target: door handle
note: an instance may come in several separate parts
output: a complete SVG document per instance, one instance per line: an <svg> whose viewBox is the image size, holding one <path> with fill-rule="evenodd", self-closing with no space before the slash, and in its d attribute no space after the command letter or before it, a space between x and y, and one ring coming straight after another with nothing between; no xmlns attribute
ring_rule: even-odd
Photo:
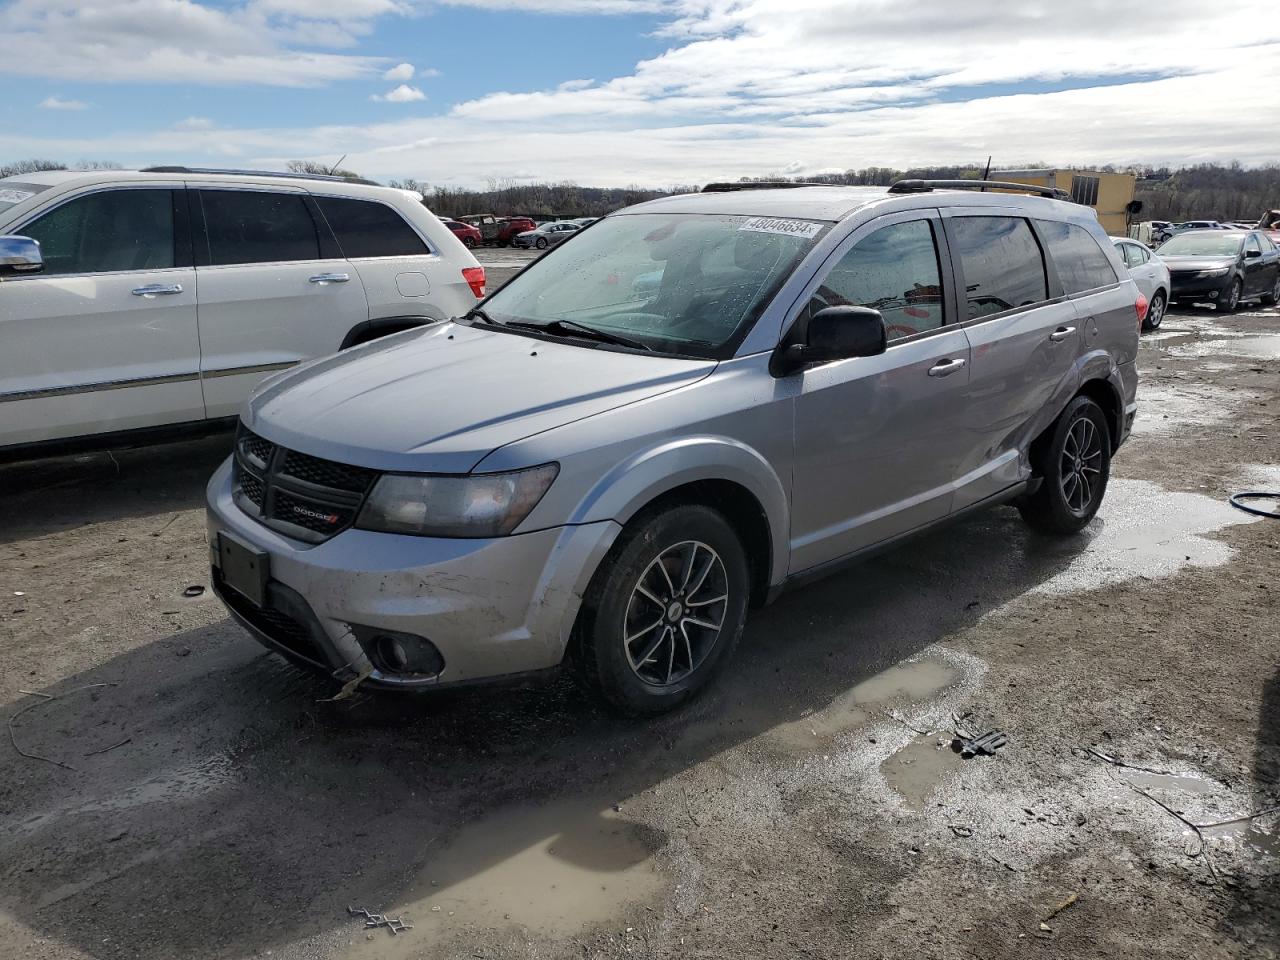
<svg viewBox="0 0 1280 960"><path fill-rule="evenodd" d="M147 298L152 298L158 295L174 295L183 293L183 286L180 284L151 284L135 288L131 291L132 295Z"/></svg>
<svg viewBox="0 0 1280 960"><path fill-rule="evenodd" d="M338 283L344 283L349 282L350 278L348 274L344 273L323 273L309 277L309 282L317 284Z"/></svg>
<svg viewBox="0 0 1280 960"><path fill-rule="evenodd" d="M1076 332L1076 326L1064 326L1056 329L1048 338L1053 342L1062 342Z"/></svg>
<svg viewBox="0 0 1280 960"><path fill-rule="evenodd" d="M966 363L965 359L959 358L951 358L938 361L935 365L928 369L928 375L931 377L946 377L956 372L964 367Z"/></svg>

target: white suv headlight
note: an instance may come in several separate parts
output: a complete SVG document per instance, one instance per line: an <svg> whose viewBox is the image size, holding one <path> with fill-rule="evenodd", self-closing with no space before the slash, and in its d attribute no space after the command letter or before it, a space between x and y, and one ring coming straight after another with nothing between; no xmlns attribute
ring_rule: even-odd
<svg viewBox="0 0 1280 960"><path fill-rule="evenodd" d="M356 522L356 527L368 530L444 538L487 538L507 535L533 510L558 474L559 464L552 463L519 471L465 476L385 474L377 481Z"/></svg>

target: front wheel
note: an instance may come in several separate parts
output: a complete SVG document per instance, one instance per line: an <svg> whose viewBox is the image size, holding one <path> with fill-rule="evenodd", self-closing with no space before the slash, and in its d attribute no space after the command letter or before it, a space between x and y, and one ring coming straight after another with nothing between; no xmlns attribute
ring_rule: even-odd
<svg viewBox="0 0 1280 960"><path fill-rule="evenodd" d="M1166 309L1166 302L1164 294L1157 291L1152 297L1143 324L1143 329L1153 331L1159 328L1163 320Z"/></svg>
<svg viewBox="0 0 1280 960"><path fill-rule="evenodd" d="M476 242L474 238L470 237L466 237L463 241L465 246L470 249L474 248L476 246Z"/></svg>
<svg viewBox="0 0 1280 960"><path fill-rule="evenodd" d="M1105 414L1096 402L1086 396L1077 396L1043 437L1033 454L1034 466L1041 480L1040 488L1018 505L1022 517L1033 528L1049 533L1062 534L1076 533L1091 521L1101 505L1109 478L1110 456L1110 436Z"/></svg>
<svg viewBox="0 0 1280 960"><path fill-rule="evenodd" d="M548 245L548 241L545 237L541 237L536 240L535 246L539 250L546 249Z"/></svg>
<svg viewBox="0 0 1280 960"><path fill-rule="evenodd" d="M1231 282L1228 288L1219 298L1215 305L1218 312L1233 313L1238 307L1242 291L1241 280L1237 278Z"/></svg>
<svg viewBox="0 0 1280 960"><path fill-rule="evenodd" d="M742 543L722 514L702 505L684 505L633 519L593 580L574 631L573 655L578 678L609 705L625 713L654 715L674 708L698 692L730 658L743 630L750 591L749 569Z"/></svg>

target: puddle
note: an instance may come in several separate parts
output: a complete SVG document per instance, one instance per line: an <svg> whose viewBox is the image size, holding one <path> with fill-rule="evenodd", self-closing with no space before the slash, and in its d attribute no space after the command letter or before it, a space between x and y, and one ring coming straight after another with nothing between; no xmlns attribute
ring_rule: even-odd
<svg viewBox="0 0 1280 960"><path fill-rule="evenodd" d="M1227 543L1205 536L1232 525L1251 522L1258 519L1232 507L1228 502L1197 494L1167 491L1151 482L1112 478L1100 514L1088 530L1093 534L1086 548L1071 559L1067 567L1029 592L1059 594L1095 589L1136 579L1170 577L1187 566L1210 567L1226 564L1235 553Z"/></svg>
<svg viewBox="0 0 1280 960"><path fill-rule="evenodd" d="M652 863L653 853L666 841L663 835L600 804L577 801L509 811L471 823L439 849L432 848L415 883L397 904L380 911L391 917L402 916L415 927L413 936L365 938L365 931L353 920L354 942L348 956L387 958L418 956L433 937L476 928L523 928L556 937L567 937L592 924L615 920L633 903L654 900L666 885Z"/></svg>
<svg viewBox="0 0 1280 960"><path fill-rule="evenodd" d="M927 657L896 665L856 685L837 697L827 706L790 723L780 725L768 733L770 738L787 746L810 750L845 732L884 720L884 709L891 704L920 702L931 698L957 684L963 677L956 667L937 659Z"/></svg>
<svg viewBox="0 0 1280 960"><path fill-rule="evenodd" d="M884 760L879 769L888 785L902 797L912 809L920 810L939 785L943 777L959 767L963 760L945 743L940 745L936 736L918 740Z"/></svg>
<svg viewBox="0 0 1280 960"><path fill-rule="evenodd" d="M1224 339L1200 340L1192 343L1180 344L1170 347L1169 351L1171 355L1183 358L1196 358L1220 355L1267 360L1280 359L1280 334L1268 334L1266 335L1240 336Z"/></svg>
<svg viewBox="0 0 1280 960"><path fill-rule="evenodd" d="M1133 430L1134 437L1167 435L1187 427L1205 427L1217 425L1234 418L1236 406L1242 406L1259 399L1259 395L1247 390L1228 390L1200 383L1178 381L1176 388L1159 383L1140 382L1138 397L1138 411Z"/></svg>
<svg viewBox="0 0 1280 960"><path fill-rule="evenodd" d="M1165 774L1128 769L1121 769L1120 776L1131 784L1144 790L1172 790L1201 795L1211 795L1221 789L1220 785L1193 775Z"/></svg>

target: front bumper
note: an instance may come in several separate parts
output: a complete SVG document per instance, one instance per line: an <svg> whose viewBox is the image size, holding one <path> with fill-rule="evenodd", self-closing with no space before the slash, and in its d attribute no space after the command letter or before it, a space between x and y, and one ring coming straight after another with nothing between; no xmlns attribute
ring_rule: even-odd
<svg viewBox="0 0 1280 960"><path fill-rule="evenodd" d="M430 688L531 673L559 665L588 582L621 528L612 521L551 529L486 540L434 539L350 529L321 544L311 545L287 538L255 521L233 504L230 460L217 469L209 484L207 521L215 588L237 620L263 643L301 665L344 682L367 672L363 686L400 689ZM216 547L222 532L267 553L269 570L265 607L257 608L222 582ZM363 639L380 630L426 638L442 655L444 667L434 676L396 674L371 659Z"/></svg>
<svg viewBox="0 0 1280 960"><path fill-rule="evenodd" d="M1182 274L1171 271L1171 299L1198 299L1206 301L1215 300L1223 294L1232 278L1230 273L1214 277L1201 277L1193 273Z"/></svg>

